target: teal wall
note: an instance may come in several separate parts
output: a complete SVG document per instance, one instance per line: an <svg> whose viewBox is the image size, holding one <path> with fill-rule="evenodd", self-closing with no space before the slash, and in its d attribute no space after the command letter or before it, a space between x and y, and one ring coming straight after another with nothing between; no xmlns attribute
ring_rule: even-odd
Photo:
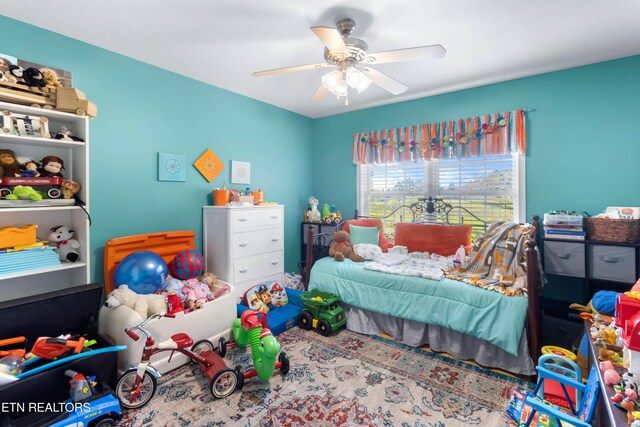
<svg viewBox="0 0 640 427"><path fill-rule="evenodd" d="M356 206L356 167L351 162L352 134L359 132L441 121L523 108L536 109L527 114L526 197L528 218L535 214L540 215L553 209L563 209L598 213L608 206L640 206L640 193L637 189L640 182L640 134L638 127L640 108L640 55L622 59L535 76L404 102L337 115L314 121L314 160L313 193L320 201L333 203L343 212L352 213ZM576 285L565 283L573 290L579 290ZM566 296L574 292L561 290Z"/></svg>
<svg viewBox="0 0 640 427"><path fill-rule="evenodd" d="M287 271L294 270L299 259L299 221L302 209L311 191L311 183L305 176L311 168L312 120L261 102L220 89L67 37L0 16L0 39L12 41L3 45L2 52L26 60L72 71L75 86L83 91L98 107L98 117L90 122L91 238L92 280L103 281L103 247L110 238L142 233L189 229L197 232L197 247L201 248L202 220L202 205L211 204L211 190L230 180L230 163L231 159L251 162L251 188L262 187L267 200L285 204L285 250ZM188 166L187 182L157 182L157 152L186 153ZM191 165L209 147L225 163L225 170L210 184Z"/></svg>
<svg viewBox="0 0 640 427"><path fill-rule="evenodd" d="M528 145L526 159L527 217L554 209L564 209L597 213L612 205L640 206L640 194L635 188L640 182L640 133L638 129L640 94L640 55L627 58L470 89L322 118L314 121L314 163L313 190L320 203L331 202L343 211L351 213L356 208L356 169L351 160L353 133L447 120L524 108L536 109L527 114L527 133Z"/></svg>

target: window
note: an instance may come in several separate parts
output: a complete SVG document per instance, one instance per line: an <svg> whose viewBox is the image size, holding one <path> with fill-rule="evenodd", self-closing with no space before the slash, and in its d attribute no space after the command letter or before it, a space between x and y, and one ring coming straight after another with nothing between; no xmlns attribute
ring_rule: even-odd
<svg viewBox="0 0 640 427"><path fill-rule="evenodd" d="M525 214L525 190L524 157L518 154L512 155L442 159L434 159L427 161L358 165L358 208L362 214L374 217L385 217L401 206L411 204L426 196L441 197L455 208L459 206L467 209L480 219L489 223L499 220L523 222ZM453 209L448 220L452 223L474 224L473 235L484 232L483 224L468 213L460 209ZM396 222L412 220L410 211L401 209L385 221L385 230L391 233Z"/></svg>

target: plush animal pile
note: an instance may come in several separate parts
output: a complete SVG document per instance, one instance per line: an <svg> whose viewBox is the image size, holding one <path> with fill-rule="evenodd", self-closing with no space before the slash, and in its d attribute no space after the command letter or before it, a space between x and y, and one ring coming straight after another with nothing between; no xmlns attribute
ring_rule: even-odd
<svg viewBox="0 0 640 427"><path fill-rule="evenodd" d="M226 284L218 287L216 276L211 273L204 273L199 277L185 280L181 280L169 275L157 293L145 295L136 293L126 285L122 285L112 291L108 296L105 306L112 308L124 305L136 311L144 321L150 315L163 312L173 314L199 309L203 307L206 302L211 301L230 291L230 287Z"/></svg>
<svg viewBox="0 0 640 427"><path fill-rule="evenodd" d="M346 258L350 259L355 262L363 262L364 258L360 256L355 254L353 247L349 239L349 232L341 230L334 233L332 237L333 241L330 246L329 251L329 256L333 257L337 261L342 261Z"/></svg>

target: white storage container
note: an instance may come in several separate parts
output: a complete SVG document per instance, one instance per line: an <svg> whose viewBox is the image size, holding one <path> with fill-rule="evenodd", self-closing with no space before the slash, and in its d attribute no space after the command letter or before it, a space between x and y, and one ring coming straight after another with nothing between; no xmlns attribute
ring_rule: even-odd
<svg viewBox="0 0 640 427"><path fill-rule="evenodd" d="M544 220L543 225L561 225L582 226L583 222L583 215L571 215L549 214L544 214Z"/></svg>
<svg viewBox="0 0 640 427"><path fill-rule="evenodd" d="M209 339L217 347L219 338L223 337L229 342L232 338L232 324L237 315L233 289L231 285L231 291L212 301L208 302L200 309L187 313L178 313L175 318L161 318L150 321L145 327L152 335L157 343L164 341L178 333L185 333L193 339L194 343L202 339ZM99 333L117 345L127 345L127 349L118 353L118 368L121 373L140 362L145 342L145 335L139 334L141 338L137 341L133 341L125 332L125 328L137 325L143 321L134 310L124 306L120 306L114 309L102 307L99 314ZM151 359L151 364L162 374L166 373L187 363L191 360L178 352L174 352L169 363L172 352L166 351L154 355ZM218 280L215 287L220 287L228 283Z"/></svg>

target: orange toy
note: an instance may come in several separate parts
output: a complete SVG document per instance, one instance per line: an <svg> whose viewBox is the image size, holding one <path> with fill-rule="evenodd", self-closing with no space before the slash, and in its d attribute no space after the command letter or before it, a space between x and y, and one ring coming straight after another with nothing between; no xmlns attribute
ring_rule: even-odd
<svg viewBox="0 0 640 427"><path fill-rule="evenodd" d="M26 342L26 338L23 336L18 337L0 340L0 347L22 343ZM7 350L0 350L0 358L10 355L15 355L20 357L24 357L25 353L26 353L24 349L11 349Z"/></svg>

